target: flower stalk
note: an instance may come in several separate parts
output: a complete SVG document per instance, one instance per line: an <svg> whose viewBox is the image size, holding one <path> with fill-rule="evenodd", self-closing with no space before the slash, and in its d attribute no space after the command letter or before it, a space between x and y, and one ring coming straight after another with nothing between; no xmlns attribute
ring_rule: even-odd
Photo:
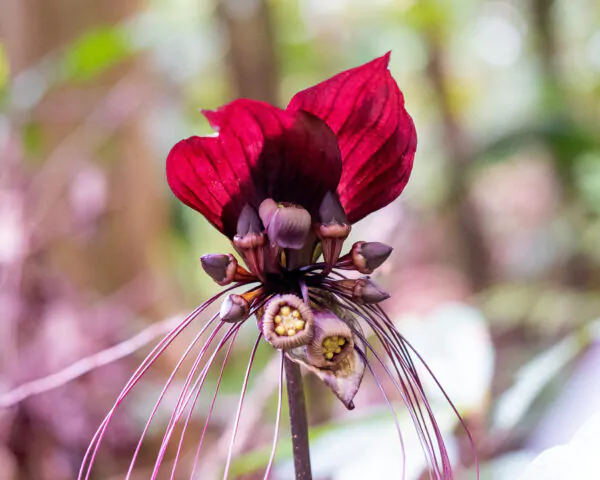
<svg viewBox="0 0 600 480"><path fill-rule="evenodd" d="M295 474L296 480L312 480L311 464L310 459L307 416L305 398L302 378L299 365L285 357L285 371L292 439Z"/></svg>

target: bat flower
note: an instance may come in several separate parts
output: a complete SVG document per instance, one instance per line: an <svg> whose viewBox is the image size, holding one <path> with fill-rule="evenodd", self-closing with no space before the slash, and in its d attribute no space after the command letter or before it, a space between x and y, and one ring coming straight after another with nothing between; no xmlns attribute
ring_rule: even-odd
<svg viewBox="0 0 600 480"><path fill-rule="evenodd" d="M167 182L178 199L201 214L230 240L237 257L230 253L203 255L201 262L204 271L225 290L198 308L163 340L137 370L97 432L86 455L80 477L88 478L98 447L114 411L142 375L180 332L210 305L220 300L220 310L198 333L165 386L146 425L145 433L185 356L195 356L163 438L151 477L157 477L176 427L184 415L185 421L171 468L174 476L189 419L209 372L221 350L226 353L192 468L192 478L199 464L200 452L228 357L240 328L247 323L259 331L248 365L236 414L223 479L227 476L251 367L259 344L264 341L280 353L279 408L281 412L283 371L287 381L291 413L297 406L298 364L321 379L348 409L354 408L353 400L368 369L392 413L394 408L384 385L393 387L410 412L434 477L452 479L451 466L441 433L426 397L412 355L421 360L378 304L390 296L369 277L389 256L393 248L378 242L358 241L345 252L344 245L354 223L398 198L410 177L417 141L414 123L405 109L403 96L388 69L389 53L364 65L343 72L294 96L285 110L251 99L238 99L214 111L203 112L218 135L206 137L194 136L176 143L166 161ZM279 428L278 416L272 454L264 477L271 472ZM128 471L130 475L144 438L143 434ZM292 418L293 439L303 434ZM310 478L297 473L304 466L296 460L297 478ZM209 337L201 347L198 341L206 333ZM372 340L383 348L374 348Z"/></svg>

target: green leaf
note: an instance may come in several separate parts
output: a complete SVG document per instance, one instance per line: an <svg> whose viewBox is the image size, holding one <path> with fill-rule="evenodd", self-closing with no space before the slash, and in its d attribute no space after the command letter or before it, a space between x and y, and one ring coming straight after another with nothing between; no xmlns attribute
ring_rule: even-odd
<svg viewBox="0 0 600 480"><path fill-rule="evenodd" d="M87 32L69 45L63 56L63 72L66 78L70 80L84 81L92 79L128 58L133 53L133 48L124 32L119 27L101 27Z"/></svg>

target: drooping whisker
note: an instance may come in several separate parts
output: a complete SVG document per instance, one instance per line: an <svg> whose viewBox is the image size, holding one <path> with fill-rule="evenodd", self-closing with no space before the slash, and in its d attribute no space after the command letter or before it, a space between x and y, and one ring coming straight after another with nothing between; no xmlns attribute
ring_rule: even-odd
<svg viewBox="0 0 600 480"><path fill-rule="evenodd" d="M398 332L392 321L384 310L378 305L369 306L386 325L390 333L397 338L398 343L401 347L405 357L412 360L412 355L416 356L438 388L453 411L461 425L463 430L467 436L473 456L477 478L479 478L479 466L475 443L469 430L464 420L458 410L441 384L429 366L425 361L420 354L407 339Z"/></svg>
<svg viewBox="0 0 600 480"><path fill-rule="evenodd" d="M412 384L411 377L403 370L404 375L399 371L397 365L393 365L396 371L397 377L393 375L391 371L384 361L363 334L357 330L354 330L354 334L358 336L367 347L384 371L394 386L401 397L415 426L415 428L424 452L435 472L439 473L436 449L431 438L428 427L423 415L420 405L420 400L428 404L426 397L417 395ZM445 448L442 441L438 446L442 452L442 458ZM386 352L393 358L387 349ZM451 477L441 477L445 479Z"/></svg>
<svg viewBox="0 0 600 480"><path fill-rule="evenodd" d="M420 381L418 374L410 357L406 352L406 348L399 342L395 336L389 334L383 327L388 324L385 320L381 320L376 312L371 311L368 307L354 303L349 296L336 292L335 294L340 305L345 309L363 319L372 329L388 355L393 360L392 365L398 376L393 375L375 351L367 344L369 348L382 366L402 397L412 418L424 450L436 475L442 475L442 478L452 478L450 463L443 437ZM436 440L437 449L434 444L431 434L432 432ZM421 408L421 404L425 407L426 416ZM355 332L358 336L362 336L361 332ZM441 462L442 473L438 462ZM401 335L394 329L395 334ZM400 381L401 387L396 381Z"/></svg>
<svg viewBox="0 0 600 480"><path fill-rule="evenodd" d="M207 415L199 442L196 451L192 471L190 478L194 478L200 456L200 454L212 415L222 380L229 356L237 335L239 332L239 328L237 328L233 333L233 337L225 355L217 381L213 396ZM268 296L263 298L258 298L253 304L250 314L250 316L254 315L268 300ZM199 389L195 396L194 402L188 415L188 421L201 391ZM241 327L239 323L238 327Z"/></svg>
<svg viewBox="0 0 600 480"><path fill-rule="evenodd" d="M216 357L228 340L236 335L242 325L236 324L231 326L215 348L210 358L206 363L191 389L189 395L190 385L192 380L199 367L201 361L208 349L214 337L209 338L201 351L198 355L194 363L189 372L176 405L167 426L155 464L152 479L156 478L170 440L177 423L192 399L194 397L194 402L189 410L181 435L173 465L172 478L176 469L186 429L192 414L197 399L201 391L210 369ZM220 323L219 328L224 325Z"/></svg>
<svg viewBox="0 0 600 480"><path fill-rule="evenodd" d="M410 380L411 376L406 374L402 375L398 369L398 365L394 365L397 374L397 378L393 375L381 358L367 340L361 331L351 326L353 332L367 347L372 353L381 365L392 382L403 400L414 423L424 452L429 457L431 456L431 452L435 450L424 419L420 406L419 400L421 396L417 395ZM347 311L363 319L374 331L377 335L378 331L367 314L357 305L340 295L338 299L339 305ZM314 293L312 300L319 305L326 306L327 299L318 297ZM378 334L379 339L387 353L392 357L391 353L387 347L387 343L385 343ZM438 464L434 459L430 458L432 465ZM407 385L406 377L409 380ZM396 382L400 382L401 386Z"/></svg>
<svg viewBox="0 0 600 480"><path fill-rule="evenodd" d="M82 462L78 476L78 479L88 479L97 453L107 428L117 408L122 402L139 380L148 370L152 366L156 360L189 325L214 302L227 293L243 285L242 283L236 283L215 295L194 310L176 327L163 338L152 350L141 363L124 387L111 409L101 423L91 440ZM198 338L203 335L212 323L213 319L205 324L198 335Z"/></svg>
<svg viewBox="0 0 600 480"><path fill-rule="evenodd" d="M226 480L228 475L232 457L234 444L238 429L243 403L247 389L249 378L253 363L262 335L262 332L257 338L252 349L243 383L236 415L233 426L231 439L228 451L226 463L223 476L223 479Z"/></svg>
<svg viewBox="0 0 600 480"><path fill-rule="evenodd" d="M148 370L152 366L156 360L189 325L203 312L211 305L222 296L232 290L241 286L241 283L237 283L217 294L198 307L193 311L176 327L163 338L151 351L132 375L119 395L113 406L103 420L92 438L83 458L78 475L78 480L89 479L93 465L101 443L107 428L116 410L140 379ZM209 328L211 321L202 328L201 335Z"/></svg>
<svg viewBox="0 0 600 480"><path fill-rule="evenodd" d="M361 308L360 316L367 322L377 337L380 343L392 361L392 365L402 386L403 398L407 406L421 439L424 450L427 455L432 455L431 464L437 472L438 464L437 452L428 427L427 421L421 407L423 403L427 411L427 415L434 431L443 464L446 460L445 444L434 415L422 386L417 372L413 367L412 361L408 361L399 351L397 343L382 329L380 325ZM389 377L395 382L394 376ZM400 365L402 373L398 370ZM386 367L386 373L390 374Z"/></svg>
<svg viewBox="0 0 600 480"><path fill-rule="evenodd" d="M278 392L278 398L276 420L274 431L273 441L272 448L268 463L265 472L264 476L264 480L267 480L271 472L275 457L279 436L280 424L282 407L283 399L283 376L285 355L283 351L281 351L280 373L279 377Z"/></svg>
<svg viewBox="0 0 600 480"><path fill-rule="evenodd" d="M146 435L160 405L183 363L197 344L201 337L205 331L203 328L194 338L190 344L186 349L176 365L173 369L171 374L167 380L157 399L140 436L138 443L131 459L126 478L130 478L142 445ZM219 322L213 330L202 348L204 350L208 347L222 326ZM207 324L207 327L211 325L216 321L217 315L215 314Z"/></svg>
<svg viewBox="0 0 600 480"><path fill-rule="evenodd" d="M406 352L406 354L410 359L412 356L410 352L417 357L436 385L453 411L459 421L461 426L468 438L473 455L477 478L479 478L479 464L474 440L465 422L455 405L450 398L448 394L439 381L429 366L418 351L413 346L409 341L397 332L391 320L383 310L380 307L376 306L380 315L395 333L399 336L399 340Z"/></svg>
<svg viewBox="0 0 600 480"><path fill-rule="evenodd" d="M404 446L404 442L398 418L396 411L393 406L389 397L386 392L384 387L378 376L368 361L366 353L362 351L359 347L355 346L355 350L359 353L370 372L383 397L384 397L386 404L394 420L395 428L396 428L401 446L402 454L402 458L403 480L406 476L406 454Z"/></svg>
<svg viewBox="0 0 600 480"><path fill-rule="evenodd" d="M220 374L220 378L222 377L230 352L236 337L244 321L230 326L228 330L218 344L191 387L190 392L190 386L194 376L195 376L200 364L212 341L213 337L208 340L202 350L197 357L187 377L164 435L154 469L153 480L157 475L173 432L178 422L192 399L193 401L190 407L182 430L172 471L171 478L173 478L177 465L186 430L192 415L195 406L209 372L217 356L225 344L231 339ZM254 307L251 311L251 315L255 313L258 308L261 308L266 300L259 297L254 301ZM213 402L216 398L216 390L213 399Z"/></svg>
<svg viewBox="0 0 600 480"><path fill-rule="evenodd" d="M205 422L199 443L196 450L192 472L190 478L194 478L195 473L200 455L201 450L216 401L226 366L233 346L235 342L235 339L239 331L239 327L234 331L232 340L226 352L218 378L209 410ZM195 404L199 396L201 390L198 390L194 400L194 405L192 405L188 419L188 421Z"/></svg>

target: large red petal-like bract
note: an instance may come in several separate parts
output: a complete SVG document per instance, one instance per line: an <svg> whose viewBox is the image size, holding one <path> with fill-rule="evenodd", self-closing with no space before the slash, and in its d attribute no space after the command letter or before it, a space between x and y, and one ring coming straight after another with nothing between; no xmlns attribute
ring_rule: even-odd
<svg viewBox="0 0 600 480"><path fill-rule="evenodd" d="M389 53L362 66L345 71L325 81L295 95L288 106L288 110L302 110L310 112L325 121L336 135L342 155L343 169L338 191L342 205L351 223L355 223L369 214L385 206L399 196L409 179L417 144L416 133L412 119L405 110L403 96L388 69Z"/></svg>
<svg viewBox="0 0 600 480"><path fill-rule="evenodd" d="M167 158L167 176L170 187L182 202L204 215L215 227L231 238L235 233L237 218L245 204L257 207L264 198L301 205L314 214L327 191L337 191L349 221L353 223L388 204L400 195L408 180L412 167L417 142L414 124L405 109L403 96L388 69L389 53L362 66L345 71L294 96L285 111L262 102L243 99L232 102L217 110L203 112L219 135L211 137L191 137L176 144Z"/></svg>

